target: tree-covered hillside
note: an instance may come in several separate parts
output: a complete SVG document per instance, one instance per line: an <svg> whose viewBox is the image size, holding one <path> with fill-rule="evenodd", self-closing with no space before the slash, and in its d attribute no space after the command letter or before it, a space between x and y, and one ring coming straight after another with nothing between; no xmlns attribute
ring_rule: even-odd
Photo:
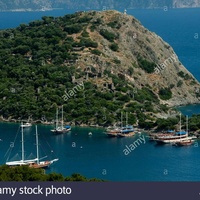
<svg viewBox="0 0 200 200"><path fill-rule="evenodd" d="M128 94L129 87L128 84L115 75L111 75L116 85L116 92L102 92L96 89L94 84L86 80L84 82L84 90L80 91L66 102L64 99L65 91L73 88L76 84L72 83L72 75L77 78L86 75L81 69L75 68L74 64L80 55L75 48L89 48L92 54L97 54L100 52L96 48L99 44L91 40L88 36L85 26L90 22L91 18L77 18L77 14L72 14L61 18L45 17L41 20L32 22L27 25L23 24L16 29L6 30L0 32L0 71L1 69L0 98L1 104L0 113L4 118L25 119L31 116L33 120L44 119L51 120L55 118L55 113L56 107L64 104L64 112L65 120L70 121L74 120L81 123L85 123L92 118L94 123L101 124L105 123L108 124L112 123L114 119L120 119L120 112L123 108L124 102L129 102L134 94ZM154 94L148 88L144 88L135 95L135 99L139 101L127 104L127 111L132 111L140 113L141 108L152 111L151 101L158 101ZM73 39L72 35L80 33L80 41L78 42ZM129 123L135 123L135 116L129 115ZM148 102L141 104L147 98ZM91 28L97 25L92 24ZM117 114L115 112L119 110ZM106 70L104 73L107 74Z"/></svg>
<svg viewBox="0 0 200 200"><path fill-rule="evenodd" d="M150 58L156 58L157 50L150 49L148 36L155 37L159 43L155 46L162 50L162 56L168 53L163 54L165 48L167 51L172 52L166 44L161 42L154 36L149 33L132 17L124 18L124 15L117 12L109 12L99 13L95 12L80 12L56 18L52 17L44 17L40 20L21 25L15 29L4 30L0 32L0 115L2 119L12 119L21 120L30 118L35 121L40 120L52 121L55 117L56 108L64 104L64 120L76 124L97 124L106 126L118 121L120 121L121 112L128 112L129 123L134 125L137 121L141 124L146 124L157 121L154 114L159 113L168 113L169 109L167 105L161 105L160 100L165 101L171 99L173 96L172 92L176 93L175 89L181 87L174 84L164 85L164 82L160 82L157 89L154 81L159 77L154 75L154 69L156 65ZM122 40L127 21L134 24L135 28L143 34L143 38L136 40L136 42L134 50L124 50L128 46ZM182 85L189 88L184 88L182 92L186 92L194 85L198 85L194 78L184 70L183 74L188 76L186 83L183 77L177 78L176 73L174 74L175 78L170 80L174 82L182 81ZM134 42L131 31L127 31L127 42L130 36ZM152 77L155 76L153 80L147 81L146 77ZM112 20L117 17L123 20Z"/></svg>

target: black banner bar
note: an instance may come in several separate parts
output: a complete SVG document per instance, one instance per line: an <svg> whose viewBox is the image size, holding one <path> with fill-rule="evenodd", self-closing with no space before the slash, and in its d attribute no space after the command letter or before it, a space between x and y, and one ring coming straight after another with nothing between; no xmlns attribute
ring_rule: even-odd
<svg viewBox="0 0 200 200"><path fill-rule="evenodd" d="M5 200L9 200L13 199L18 200L46 200L44 199L53 200L115 200L133 199L140 200L144 200L148 199L157 200L174 200L178 199L185 200L196 200L200 199L200 182L127 182L121 182L123 183L115 182L0 182L0 199Z"/></svg>

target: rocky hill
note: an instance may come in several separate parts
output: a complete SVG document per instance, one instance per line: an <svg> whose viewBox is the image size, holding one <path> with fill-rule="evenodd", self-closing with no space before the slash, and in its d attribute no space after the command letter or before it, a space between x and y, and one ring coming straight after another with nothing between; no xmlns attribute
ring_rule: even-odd
<svg viewBox="0 0 200 200"><path fill-rule="evenodd" d="M157 35L144 28L140 22L133 17L116 11L105 11L100 12L92 11L88 12L80 12L56 18L43 16L42 20L20 25L18 28L0 31L0 75L1 79L0 86L0 114L3 119L24 119L30 117L34 120L50 120L54 119L56 107L64 104L65 120L77 124L96 124L105 125L112 124L119 120L121 111L129 113L129 122L133 124L139 122L144 125L156 121L157 117L166 117L176 113L170 107L192 103L199 103L199 92L200 86L196 79L186 69L180 62L172 48Z"/></svg>
<svg viewBox="0 0 200 200"><path fill-rule="evenodd" d="M200 0L83 0L48 0L0 0L0 10L4 11L7 10L42 10L55 8L72 9L82 10L89 9L124 9L147 8L149 9L162 8L167 6L169 8L183 8L200 7Z"/></svg>

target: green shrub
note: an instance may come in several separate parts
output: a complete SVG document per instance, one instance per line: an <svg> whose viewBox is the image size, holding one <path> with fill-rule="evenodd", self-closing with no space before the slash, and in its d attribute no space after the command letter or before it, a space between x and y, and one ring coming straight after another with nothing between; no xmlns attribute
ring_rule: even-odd
<svg viewBox="0 0 200 200"><path fill-rule="evenodd" d="M93 49L92 51L91 49L91 53L96 55L100 56L102 52L97 49Z"/></svg>
<svg viewBox="0 0 200 200"><path fill-rule="evenodd" d="M183 71L181 71L177 73L177 75L183 78L185 77L185 75Z"/></svg>
<svg viewBox="0 0 200 200"><path fill-rule="evenodd" d="M84 23L88 22L93 18L87 17L89 16L85 16L83 17L82 17L78 19L78 23Z"/></svg>
<svg viewBox="0 0 200 200"><path fill-rule="evenodd" d="M120 26L121 25L117 22L119 21L111 21L113 22L108 22L110 23L106 24L112 28L118 28L119 30Z"/></svg>
<svg viewBox="0 0 200 200"><path fill-rule="evenodd" d="M115 58L113 61L115 64L121 64L121 61Z"/></svg>
<svg viewBox="0 0 200 200"><path fill-rule="evenodd" d="M148 73L153 73L154 71L155 66L156 68L156 64L152 62L150 62L140 57L138 57L138 63L139 67L146 71Z"/></svg>
<svg viewBox="0 0 200 200"><path fill-rule="evenodd" d="M85 30L84 30L81 35L83 37L89 37L89 33Z"/></svg>
<svg viewBox="0 0 200 200"><path fill-rule="evenodd" d="M81 46L90 47L97 48L98 47L98 43L93 41L92 40L88 38L86 39L87 38L82 38L80 41Z"/></svg>
<svg viewBox="0 0 200 200"><path fill-rule="evenodd" d="M168 100L172 98L172 93L170 89L171 88L163 88L159 90L159 95L162 100Z"/></svg>
<svg viewBox="0 0 200 200"><path fill-rule="evenodd" d="M80 33L81 32L83 27L82 26L78 24L74 24L74 25L67 26L64 28L64 32L65 31L69 34Z"/></svg>
<svg viewBox="0 0 200 200"><path fill-rule="evenodd" d="M111 42L112 42L117 38L115 34L111 32L109 32L109 31L105 29L101 29L100 32L101 35L106 39Z"/></svg>
<svg viewBox="0 0 200 200"><path fill-rule="evenodd" d="M114 51L118 51L119 47L116 43L112 43L109 47L110 47L110 49Z"/></svg>
<svg viewBox="0 0 200 200"><path fill-rule="evenodd" d="M177 87L181 87L183 83L182 79L181 81L180 79L177 84Z"/></svg>
<svg viewBox="0 0 200 200"><path fill-rule="evenodd" d="M128 73L131 77L133 75L134 71L133 67L129 67L128 69Z"/></svg>

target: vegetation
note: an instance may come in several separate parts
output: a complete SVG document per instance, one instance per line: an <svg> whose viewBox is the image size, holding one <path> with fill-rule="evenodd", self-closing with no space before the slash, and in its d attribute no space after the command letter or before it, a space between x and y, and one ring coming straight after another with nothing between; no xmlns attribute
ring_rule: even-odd
<svg viewBox="0 0 200 200"><path fill-rule="evenodd" d="M177 125L179 125L179 122L180 118L177 114L177 116L173 118L163 119L157 119L154 125L154 127L157 127L157 130L161 131L164 130L177 130ZM200 129L200 114L196 115L192 115L189 119L188 124L189 131L199 131ZM182 116L182 129L185 129L186 131L186 117L184 116Z"/></svg>
<svg viewBox="0 0 200 200"><path fill-rule="evenodd" d="M101 29L100 32L101 35L106 39L111 42L115 42L114 41L117 37L114 33L107 31L109 30Z"/></svg>
<svg viewBox="0 0 200 200"><path fill-rule="evenodd" d="M193 115L192 116L189 120L189 128L191 131L195 131L200 130L200 114L196 115L195 114Z"/></svg>
<svg viewBox="0 0 200 200"><path fill-rule="evenodd" d="M37 169L31 168L27 166L10 167L5 165L1 166L0 167L0 181L74 181L95 182L104 181L99 179L94 178L88 179L85 177L79 174L72 174L71 176L67 177L65 177L61 174L54 173L46 174L45 174L43 169Z"/></svg>
<svg viewBox="0 0 200 200"><path fill-rule="evenodd" d="M171 88L161 88L159 91L159 95L162 100L168 100L172 98L172 93L170 89Z"/></svg>
<svg viewBox="0 0 200 200"><path fill-rule="evenodd" d="M177 87L181 87L183 83L182 79L181 81L180 79L177 84Z"/></svg>
<svg viewBox="0 0 200 200"><path fill-rule="evenodd" d="M112 43L110 46L110 49L114 51L118 51L119 47L116 43Z"/></svg>
<svg viewBox="0 0 200 200"><path fill-rule="evenodd" d="M97 49L93 49L92 51L91 49L91 53L99 56L103 53Z"/></svg>
<svg viewBox="0 0 200 200"><path fill-rule="evenodd" d="M138 63L139 67L146 71L148 73L153 73L154 71L155 66L156 68L156 64L152 62L150 62L144 59L139 56L138 59Z"/></svg>
<svg viewBox="0 0 200 200"><path fill-rule="evenodd" d="M161 110L166 112L169 110L164 106L160 105L159 100L157 96L148 85L141 85L139 90L133 83L126 81L126 75L132 76L137 80L137 72L136 68L140 67L148 73L153 73L155 64L139 56L137 60L129 66L122 72L120 66L122 64L120 59L116 57L111 58L110 62L120 69L118 73L113 73L116 69L111 70L109 62L104 63L106 67L103 72L99 71L95 66L88 66L92 70L86 71L82 66L78 67L77 62L84 53L90 58L96 60L97 66L102 64L99 56L105 56L100 47L101 44L93 40L91 30L98 32L107 40L110 48L114 51L118 51L119 47L117 43L118 35L114 32L119 26L119 22L115 21L108 23L106 28L99 29L99 25L102 24L102 18L92 19L95 12L86 13L82 12L81 13L69 14L62 17L43 17L42 20L33 21L28 24L22 24L15 29L11 29L0 31L0 105L1 103L0 115L5 119L11 119L24 120L30 118L35 121L40 121L44 120L51 121L55 119L55 112L57 107L64 105L64 121L72 122L76 125L85 124L96 124L106 126L120 121L120 111L129 112L129 123L135 123L138 119L141 127L151 127L155 120L146 113L155 113ZM63 98L79 84L74 79L84 82L84 87L68 98ZM170 89L166 88L160 90L159 94L161 99L170 99L172 94Z"/></svg>
<svg viewBox="0 0 200 200"><path fill-rule="evenodd" d="M178 117L176 118L161 119L157 119L156 124L155 122L155 126L157 126L157 130L175 130L175 128L179 121Z"/></svg>
<svg viewBox="0 0 200 200"><path fill-rule="evenodd" d="M177 75L186 80L188 80L192 78L189 74L186 74L182 71L180 71L180 73L179 71Z"/></svg>

